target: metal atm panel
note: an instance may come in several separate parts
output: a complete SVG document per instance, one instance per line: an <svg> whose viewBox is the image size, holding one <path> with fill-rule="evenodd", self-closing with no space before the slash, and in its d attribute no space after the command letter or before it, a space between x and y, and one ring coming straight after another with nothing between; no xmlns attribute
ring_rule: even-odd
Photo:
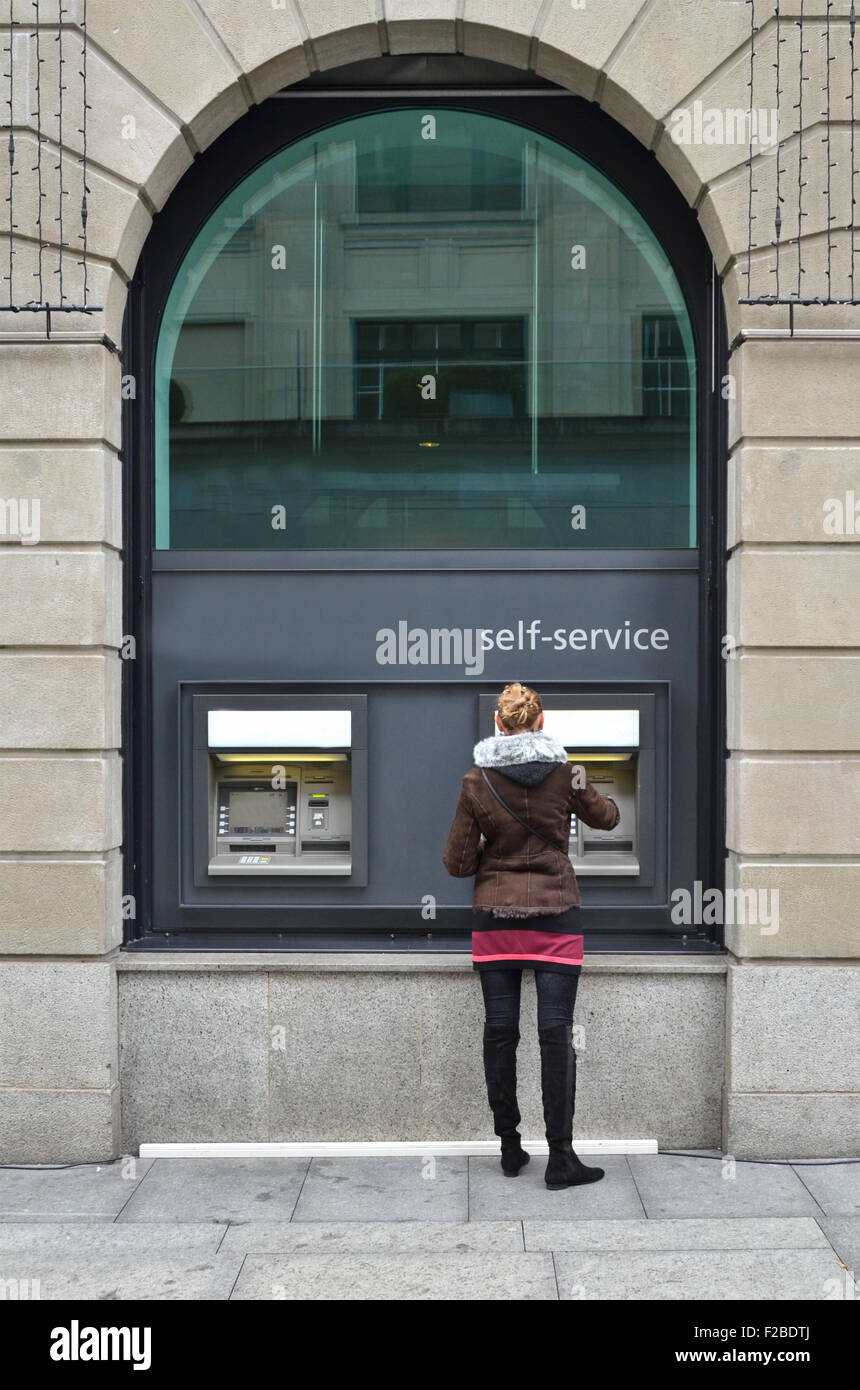
<svg viewBox="0 0 860 1390"><path fill-rule="evenodd" d="M651 693L635 691L610 695L599 692L568 694L553 692L544 698L544 730L565 747L570 764L582 767L584 775L602 795L611 797L619 807L620 823L611 831L593 829L573 814L571 818L569 856L578 877L590 877L603 883L615 880L635 882L637 887L654 885L656 869L657 817L666 815L667 807L658 808L656 795L655 698ZM482 732L492 726L495 700L480 696Z"/></svg>
<svg viewBox="0 0 860 1390"><path fill-rule="evenodd" d="M640 716L639 709L618 707L609 709L556 709L545 712L545 730L566 747L570 763L582 767L587 778L601 794L612 798L619 807L620 819L618 826L609 831L589 827L575 815L571 816L570 857L578 876L589 875L638 877L640 872L638 823L639 819L639 796Z"/></svg>
<svg viewBox="0 0 860 1390"><path fill-rule="evenodd" d="M194 883L200 886L226 880L262 881L290 877L315 881L337 879L355 882L366 872L365 830L366 765L364 701L357 697L269 697L239 694L219 697L193 696ZM358 858L354 830L356 814L361 824Z"/></svg>
<svg viewBox="0 0 860 1390"><path fill-rule="evenodd" d="M210 875L321 874L347 877L351 872L351 714L349 709L261 710L226 707L207 711L207 744L212 770L210 782Z"/></svg>

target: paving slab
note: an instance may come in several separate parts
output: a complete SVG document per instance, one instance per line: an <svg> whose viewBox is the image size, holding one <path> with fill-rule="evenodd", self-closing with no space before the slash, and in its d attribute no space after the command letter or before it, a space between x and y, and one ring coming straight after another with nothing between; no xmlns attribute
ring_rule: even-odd
<svg viewBox="0 0 860 1390"><path fill-rule="evenodd" d="M470 1157L469 1162L469 1220L584 1220L644 1217L643 1208L624 1156L601 1156L596 1165L605 1168L605 1177L595 1183L551 1192L543 1182L547 1156L535 1155L513 1180L502 1173L497 1157Z"/></svg>
<svg viewBox="0 0 860 1390"><path fill-rule="evenodd" d="M68 1224L26 1222L0 1224L0 1266L7 1257L20 1253L49 1254L57 1257L85 1255L91 1258L99 1258L126 1253L133 1254L181 1251L183 1255L198 1252L214 1255L219 1248L227 1228L226 1224L155 1223L149 1224L82 1221Z"/></svg>
<svg viewBox="0 0 860 1390"><path fill-rule="evenodd" d="M238 1300L262 1299L445 1301L482 1300L557 1300L558 1294L552 1256L548 1254L393 1253L369 1255L306 1254L284 1259L274 1256L248 1255L231 1298Z"/></svg>
<svg viewBox="0 0 860 1390"><path fill-rule="evenodd" d="M819 1217L818 1222L826 1237L848 1269L854 1272L860 1293L860 1217Z"/></svg>
<svg viewBox="0 0 860 1390"><path fill-rule="evenodd" d="M522 1225L519 1221L501 1222L420 1221L348 1222L298 1221L288 1223L266 1222L236 1223L229 1226L219 1248L220 1253L288 1254L341 1252L345 1253L414 1252L523 1251ZM823 1233L819 1232L822 1243L826 1243Z"/></svg>
<svg viewBox="0 0 860 1390"><path fill-rule="evenodd" d="M765 1251L646 1251L560 1253L555 1255L560 1297L564 1300L576 1299L591 1300L823 1300L837 1297L842 1273L832 1252L824 1250L779 1250Z"/></svg>
<svg viewBox="0 0 860 1390"><path fill-rule="evenodd" d="M791 1167L772 1164L737 1162L732 1167L711 1159L660 1155L628 1155L628 1162L648 1218L803 1216L821 1216L821 1209Z"/></svg>
<svg viewBox="0 0 860 1390"><path fill-rule="evenodd" d="M828 1249L830 1242L818 1223L813 1218L689 1219L668 1219L564 1221L524 1221L525 1250L584 1251L701 1251L773 1249Z"/></svg>
<svg viewBox="0 0 860 1390"><path fill-rule="evenodd" d="M429 1155L421 1157L313 1158L293 1216L296 1221L464 1221L468 1218L467 1159L459 1156L441 1157Z"/></svg>
<svg viewBox="0 0 860 1390"><path fill-rule="evenodd" d="M793 1170L814 1198L827 1216L860 1216L860 1162L824 1166L808 1165L797 1165Z"/></svg>
<svg viewBox="0 0 860 1390"><path fill-rule="evenodd" d="M134 1158L107 1165L90 1165L65 1168L0 1169L0 1222L58 1221L67 1222L113 1221L129 1201L151 1168L154 1160Z"/></svg>
<svg viewBox="0 0 860 1390"><path fill-rule="evenodd" d="M292 1215L311 1160L305 1158L260 1158L157 1159L118 1219L123 1222L227 1222L233 1220L251 1220L265 1212L267 1218L288 1221Z"/></svg>
<svg viewBox="0 0 860 1390"><path fill-rule="evenodd" d="M241 1267L242 1257L237 1255L225 1256L174 1251L170 1253L105 1254L94 1261L84 1255L55 1257L43 1253L23 1252L9 1261L3 1258L3 1277L30 1280L39 1280L39 1297L42 1301L63 1299L112 1301L139 1300L226 1300L230 1295Z"/></svg>

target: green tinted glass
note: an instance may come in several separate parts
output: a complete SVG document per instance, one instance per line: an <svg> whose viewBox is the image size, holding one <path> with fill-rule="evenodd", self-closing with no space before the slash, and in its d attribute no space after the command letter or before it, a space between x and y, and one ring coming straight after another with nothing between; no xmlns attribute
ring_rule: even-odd
<svg viewBox="0 0 860 1390"><path fill-rule="evenodd" d="M208 220L185 257L166 304L156 355L156 544L158 548L349 549L685 547L695 545L696 368L689 319L676 278L654 234L614 184L573 152L516 124L472 112L421 108L382 112L344 122L281 150L243 181Z"/></svg>

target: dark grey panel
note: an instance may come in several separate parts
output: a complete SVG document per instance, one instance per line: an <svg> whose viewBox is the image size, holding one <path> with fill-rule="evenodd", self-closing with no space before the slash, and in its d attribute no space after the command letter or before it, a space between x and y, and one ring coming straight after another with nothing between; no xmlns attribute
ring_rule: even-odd
<svg viewBox="0 0 860 1390"><path fill-rule="evenodd" d="M478 573L231 573L160 572L153 576L153 631L159 635L153 652L154 852L154 928L170 931L218 920L224 927L287 926L301 918L301 906L348 908L343 927L372 923L374 907L400 907L404 926L422 927L421 900L431 894L440 909L471 907L472 880L451 880L440 861L459 787L480 729L477 696L496 693L509 680L521 678L544 692L610 693L632 682L639 691L672 686L671 727L667 700L656 700L654 745L669 752L655 761L655 794L670 823L661 843L658 817L654 885L582 883L584 904L605 909L613 926L635 925L637 907L650 923L672 886L694 880L697 809L695 770L698 635L697 575L683 572ZM185 907L180 907L179 843L182 820L191 816L188 795L180 792L177 698L181 682L249 690L251 682L275 683L268 693L367 694L367 884L270 882L248 884L193 888L193 872L184 876ZM394 642L395 665L379 663L377 632L406 622L410 634L425 628L429 658L432 630L507 629L513 650L491 649L479 660L432 664L408 659L422 654L423 641ZM665 649L635 650L630 633L666 629ZM558 649L555 630L586 629L588 650ZM191 745L190 713L183 721L183 743ZM609 640L598 634L592 647L592 629L609 629ZM528 624L541 622L530 639ZM183 841L191 843L189 818Z"/></svg>

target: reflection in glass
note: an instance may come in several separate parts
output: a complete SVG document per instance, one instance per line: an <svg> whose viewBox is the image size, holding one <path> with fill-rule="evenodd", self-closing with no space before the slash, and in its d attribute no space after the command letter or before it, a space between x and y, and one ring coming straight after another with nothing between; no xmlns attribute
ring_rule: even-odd
<svg viewBox="0 0 860 1390"><path fill-rule="evenodd" d="M156 545L162 549L358 549L684 547L695 545L695 360L688 316L670 262L643 220L614 185L581 157L520 125L449 107L436 112L434 138L428 138L425 107L350 119L279 151L240 184L202 227L176 276L163 317L156 357Z"/></svg>

